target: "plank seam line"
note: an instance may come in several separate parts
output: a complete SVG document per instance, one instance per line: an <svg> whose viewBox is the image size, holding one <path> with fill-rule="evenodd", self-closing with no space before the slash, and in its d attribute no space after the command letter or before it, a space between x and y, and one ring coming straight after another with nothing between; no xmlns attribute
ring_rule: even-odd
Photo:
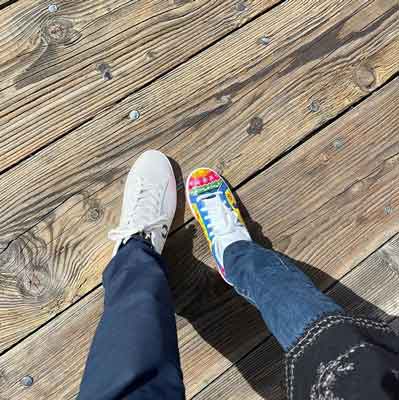
<svg viewBox="0 0 399 400"><path fill-rule="evenodd" d="M0 5L0 11L4 9L9 6L10 6L15 3L19 1L20 0L10 0L4 3L5 4Z"/></svg>
<svg viewBox="0 0 399 400"><path fill-rule="evenodd" d="M230 34L235 32L262 15L270 11L287 0L282 0L252 19L247 21L246 23L227 34L223 37L209 45L182 63L176 66L170 70L148 82L148 83L132 92L123 98L105 107L101 112L108 111L112 108L126 99L126 98L150 85L159 79L188 62L194 57L212 46L226 37ZM40 148L21 159L16 163L8 167L1 172L0 175L4 174L26 161L53 144L62 139L75 130L80 128L85 125L89 124L96 118L97 114L96 114L74 127L70 129L58 138L56 138ZM3 249L0 254L7 250L11 244L36 226L49 215L75 195L81 192L79 191L70 194L65 200L61 202L55 207L48 211L48 213L44 215L42 219L21 233L9 242ZM204 116L193 125L181 132L176 136L172 138L167 142L163 144L158 148L159 150L168 145L172 141L177 139L181 135L201 122L207 116ZM120 179L120 175L111 182L111 183L119 179ZM89 197L93 196L98 191L94 191ZM137 154L133 154L130 158L132 158Z"/></svg>
<svg viewBox="0 0 399 400"><path fill-rule="evenodd" d="M79 126L90 123L95 117L96 116L93 116L81 124L69 130L63 136L56 139L34 153L32 153L25 158L28 158L33 157L36 153L42 150L53 143L70 133L75 129L79 128ZM26 230L21 233L16 237L9 242L3 250L2 252L7 250L7 249L12 242L16 240L34 227L38 225L42 220L40 220L35 224L30 227ZM75 192L77 193L72 193L69 197L62 202L61 202L54 208L48 211L48 213L43 216L43 220L44 219L56 209L59 207L79 192ZM185 132L185 130L178 135L173 138L171 138L168 142L163 144L158 148L160 149L167 145L172 141L177 139L179 136ZM25 159L23 159L15 165L11 166L2 172L8 172L6 171L13 168L21 162L25 161ZM105 110L109 110L109 109L114 106L111 104L106 107L105 106ZM366 99L368 95L370 95L374 93L377 89L374 89L374 91L365 96L363 99ZM323 59L331 55L334 52L331 52L325 57ZM201 122L203 120L202 119L198 121L197 120L196 124ZM279 5L275 4L272 8L273 8ZM290 151L291 148L289 148L285 151ZM266 12L270 11L272 9L268 9ZM335 117L335 118L339 118L339 115ZM258 173L259 172L255 171L254 174ZM123 101L123 99L122 99L117 102ZM135 154L131 156L134 158ZM388 80L386 83L390 82ZM319 63L322 61L321 59ZM356 103L354 103L353 107ZM211 46L210 44L208 47ZM317 134L317 132L314 133ZM251 177L246 178L247 179ZM152 83L147 83L150 84ZM142 89L137 89L140 90ZM114 178L117 179L119 178Z"/></svg>
<svg viewBox="0 0 399 400"><path fill-rule="evenodd" d="M388 85L394 81L399 77L399 70L378 87L341 111L337 115L331 119L325 122L298 141L296 144L294 144L281 153L274 159L267 163L262 167L250 175L237 185L235 189L239 189L251 180L257 175L263 172L267 169L281 161L284 158L290 153L295 150L301 146L307 141L318 134L329 125L333 124L345 114L358 107L361 103L369 98L374 95L376 95Z"/></svg>
<svg viewBox="0 0 399 400"><path fill-rule="evenodd" d="M327 200L318 207L311 212L316 213L324 207L342 195L346 192L355 184L363 181L368 179L369 177L374 175L380 168L385 163L391 159L398 156L399 152L393 154L386 158L383 158L379 164L372 170L364 176L360 177L355 181L334 196ZM320 215L316 216L303 226L292 232L291 235L295 235L296 234L307 227L308 225L312 224L319 219L324 217L328 212L328 210ZM305 215L304 217L297 221L295 225L299 224L307 218ZM279 234L284 237L284 233L291 228L286 229Z"/></svg>
<svg viewBox="0 0 399 400"><path fill-rule="evenodd" d="M105 40L85 50L79 51L76 52L73 57L76 58L80 55L89 51L93 51L97 47L101 45L110 41L118 36L122 35L131 29L139 27L141 25L146 23L152 19L160 17L164 14L170 12L170 8L156 15L153 15L143 20L133 27L125 29L116 34L109 37ZM106 16L108 17L125 8L129 4L124 4L115 9L108 13L98 17L96 19L82 27L80 31L82 32L88 27L94 24ZM20 82L26 79L30 79L35 76L41 74L45 71L50 69L54 69L61 62L54 62L54 63L16 82ZM87 65L81 67L72 73L65 76L59 79L54 81L53 84L61 81L64 79L84 70L89 67L93 63L88 61ZM8 89L14 85L9 85L0 90L0 93ZM37 97L33 98L31 102L33 102L41 98L42 96L40 93ZM108 55L111 57L116 53L114 51ZM98 32L94 32L86 37L92 36ZM28 52L20 54L20 56L29 54ZM122 53L120 56L126 55L126 53Z"/></svg>
<svg viewBox="0 0 399 400"><path fill-rule="evenodd" d="M10 244L13 240L17 240L20 236L24 234L38 224L40 222L39 220L37 224L35 224L27 230L23 232L10 242L3 250L7 250ZM57 206L53 209L50 210L44 217L44 218L52 212L61 205L69 199L67 199L63 202L62 202ZM161 146L161 148L169 143L170 143L170 141L175 140L179 135L173 138L169 141L165 144ZM279 5L278 3L269 9L264 12L267 12L271 10L271 9L278 6ZM69 130L65 135L71 132L75 129L79 127L80 126L78 126ZM91 122L95 116L94 116L88 120L87 123ZM112 104L107 107L106 109L108 109L112 107ZM71 194L68 198L72 197L75 194ZM332 54L332 52L326 56L325 58ZM61 138L61 137L57 139L56 140L62 139ZM201 121L197 121L198 124ZM39 152L42 149L38 149ZM47 146L51 144L50 142ZM123 99L119 100L122 101L123 101ZM13 166L9 167L12 168L13 168ZM181 134L183 133L185 132L181 132ZM236 28L238 29L242 28L240 27L241 28ZM243 27L245 25L244 23ZM210 46L209 44L208 48ZM321 62L320 60L319 64ZM34 155L32 154L31 154L32 156Z"/></svg>
<svg viewBox="0 0 399 400"><path fill-rule="evenodd" d="M345 109L338 116L327 122L318 128L312 133L308 135L296 144L267 164L257 172L253 174L236 186L233 190L236 191L258 175L279 162L286 156L323 129L334 122L339 118L348 112L359 106L360 104L371 96L380 92L383 88L396 79L399 75L399 71L380 86L358 101L352 106ZM103 285L100 283L80 297L76 302L72 303L49 319L12 345L0 353L0 357L8 352L25 340L36 333L46 325L77 304ZM192 222L195 218L191 218L171 232L171 236ZM388 240L392 239L394 235L389 239L376 250L375 251L379 250ZM325 290L329 290L336 282ZM361 263L358 263L349 273ZM8 248L12 241L5 247ZM341 279L347 275L346 273ZM94 195L95 191L90 197ZM366 256L361 262L365 260Z"/></svg>

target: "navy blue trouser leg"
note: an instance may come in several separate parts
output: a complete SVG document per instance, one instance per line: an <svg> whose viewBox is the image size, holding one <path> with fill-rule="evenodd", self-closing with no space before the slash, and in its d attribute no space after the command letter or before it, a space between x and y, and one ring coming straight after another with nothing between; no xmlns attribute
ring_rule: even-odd
<svg viewBox="0 0 399 400"><path fill-rule="evenodd" d="M310 279L292 262L286 257L272 250L266 249L253 242L245 241L239 241L228 246L224 254L224 264L227 278L234 286L237 292L245 297L259 309L266 324L270 331L286 351L295 344L311 323L317 321L322 315L342 313L342 308L326 295L316 288Z"/></svg>
<svg viewBox="0 0 399 400"><path fill-rule="evenodd" d="M88 358L78 400L114 400L118 399L137 400L180 400L185 398L183 382L178 350L175 315L172 298L166 276L166 267L160 256L144 240L132 238L119 250L106 269L103 276L103 282L105 293L104 312L96 332Z"/></svg>

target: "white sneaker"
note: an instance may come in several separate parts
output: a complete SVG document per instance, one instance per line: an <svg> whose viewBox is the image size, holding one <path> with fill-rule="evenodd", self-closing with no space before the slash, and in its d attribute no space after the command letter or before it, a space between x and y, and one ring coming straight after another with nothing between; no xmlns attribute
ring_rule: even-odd
<svg viewBox="0 0 399 400"><path fill-rule="evenodd" d="M214 170L207 168L199 168L191 173L187 179L186 188L186 196L192 212L195 218L199 222L209 244L212 253L217 263L218 270L226 282L230 283L227 278L223 261L224 250L231 244L237 241L252 241L240 212L235 198L229 187L223 178Z"/></svg>
<svg viewBox="0 0 399 400"><path fill-rule="evenodd" d="M119 226L109 232L109 238L115 241L116 245L113 254L115 255L122 243L126 243L134 234L142 234L146 239L150 240L154 249L157 253L161 254L176 211L177 194L176 189L176 182L172 167L167 157L161 152L155 150L151 150L143 153L136 161L129 173L126 182Z"/></svg>

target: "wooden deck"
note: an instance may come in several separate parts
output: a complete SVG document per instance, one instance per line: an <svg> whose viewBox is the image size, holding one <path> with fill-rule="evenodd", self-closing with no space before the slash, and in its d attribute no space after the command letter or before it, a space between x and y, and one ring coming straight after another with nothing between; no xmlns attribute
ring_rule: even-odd
<svg viewBox="0 0 399 400"><path fill-rule="evenodd" d="M0 188L0 400L75 399L89 346L102 311L103 294L100 277L111 256L112 246L106 232L118 222L124 179L129 168L144 149L159 148L175 161L179 184L179 210L166 252L177 312L178 335L188 399L203 400L284 399L281 350L265 328L257 311L226 286L216 273L204 238L198 231L184 202L183 182L190 170L201 165L215 168L229 180L246 209L247 221L255 238L295 259L318 284L351 313L382 319L399 328L399 52L399 5L397 0L194 0L99 0L69 1L0 0ZM23 386L25 376L34 378L31 387ZM139 113L138 120L128 117L133 110Z"/></svg>

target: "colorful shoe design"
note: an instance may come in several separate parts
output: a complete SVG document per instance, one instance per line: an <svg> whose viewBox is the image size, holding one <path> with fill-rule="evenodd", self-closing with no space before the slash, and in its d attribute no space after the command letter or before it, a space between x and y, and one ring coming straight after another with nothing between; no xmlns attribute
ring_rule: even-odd
<svg viewBox="0 0 399 400"><path fill-rule="evenodd" d="M238 208L236 199L224 179L214 170L207 168L199 168L192 172L187 179L186 188L186 196L192 212L195 218L199 223L209 244L212 253L217 263L218 269L224 280L229 283L226 277L226 273L223 262L223 253L227 246L236 241L243 240L251 240L250 236L245 226L244 221Z"/></svg>

